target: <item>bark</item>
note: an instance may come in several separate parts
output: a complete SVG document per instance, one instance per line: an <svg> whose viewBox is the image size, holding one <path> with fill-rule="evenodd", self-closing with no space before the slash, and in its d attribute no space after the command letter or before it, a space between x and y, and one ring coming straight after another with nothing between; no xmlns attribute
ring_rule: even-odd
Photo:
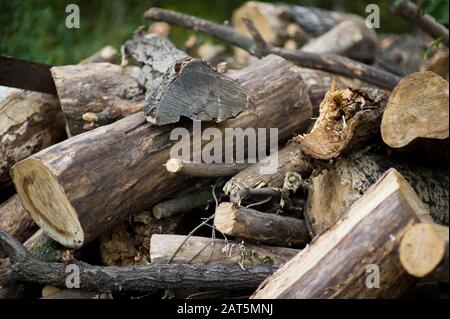
<svg viewBox="0 0 450 319"><path fill-rule="evenodd" d="M398 253L398 248L402 238L412 225L422 220L429 220L425 207L413 190L397 171L391 169L380 179L368 193L355 203L345 216L328 229L304 250L263 283L253 295L253 299L266 298L294 298L301 299L314 298L398 298L417 281L402 268ZM367 275L374 272L373 265L378 266L380 283L376 288L372 287Z"/></svg>
<svg viewBox="0 0 450 319"><path fill-rule="evenodd" d="M293 173L299 173L304 179L308 178L313 169L308 159L303 156L300 147L297 143L290 143L278 152L275 154L269 156L273 157L277 157L277 167L274 171L274 173L266 174L262 169L268 165L264 162L260 162L248 167L237 174L228 181L224 187L224 193L230 195L230 201L235 202L238 200L240 191L247 188L251 189L267 187L276 188L280 188L283 186L286 176Z"/></svg>
<svg viewBox="0 0 450 319"><path fill-rule="evenodd" d="M62 289L46 296L44 296L40 299L113 299L110 293L101 293L92 291L88 291L80 289Z"/></svg>
<svg viewBox="0 0 450 319"><path fill-rule="evenodd" d="M214 225L219 231L227 235L244 239L253 242L283 246L296 246L303 245L309 241L309 235L303 220L295 218L260 212L249 208L239 207L232 203L223 202L218 207L215 214Z"/></svg>
<svg viewBox="0 0 450 319"><path fill-rule="evenodd" d="M399 249L400 261L407 272L413 276L420 278L427 277L435 279L444 282L449 282L449 227L434 224L422 223L413 226L404 236Z"/></svg>
<svg viewBox="0 0 450 319"><path fill-rule="evenodd" d="M80 64L95 63L107 62L108 63L113 63L116 61L117 57L117 51L114 47L110 46L106 46L96 52L92 55L81 61L80 60Z"/></svg>
<svg viewBox="0 0 450 319"><path fill-rule="evenodd" d="M142 113L137 113L112 124L69 139L38 153L15 165L12 171L12 176L22 203L36 223L46 231L52 238L66 246L76 248L93 239L125 218L131 213L142 211L190 184L190 179L169 174L160 167L169 159L170 148L174 143L170 138L171 126L156 127L146 122ZM236 117L220 124L211 124L223 134L224 128L245 128L265 127L278 128L278 137L281 141L287 139L294 128L300 130L311 115L311 106L306 89L297 68L285 60L275 56L270 56L234 75L253 100L251 106ZM194 150L201 147L199 139L194 142ZM223 145L221 140L209 142L218 145ZM227 145L228 150L233 145Z"/></svg>
<svg viewBox="0 0 450 319"><path fill-rule="evenodd" d="M17 194L11 197L5 202L0 205L0 228L8 232L13 236L19 241L22 242L29 238L37 229L36 225L29 216L23 207Z"/></svg>
<svg viewBox="0 0 450 319"><path fill-rule="evenodd" d="M185 176L202 177L216 177L229 176L238 173L252 164L246 163L208 163L210 164L192 162L188 161L184 161L179 159L170 159L166 164L166 168L168 172L176 174Z"/></svg>
<svg viewBox="0 0 450 319"><path fill-rule="evenodd" d="M141 86L145 87L147 96L160 86L163 82L162 77L171 66L176 62L187 57L187 54L177 49L171 41L165 37L147 33L141 29L138 29L135 33L132 39L126 41L123 46L125 57L131 57L141 68L138 81Z"/></svg>
<svg viewBox="0 0 450 319"><path fill-rule="evenodd" d="M158 219L163 219L167 218L184 213L203 206L207 206L209 202L213 200L212 192L211 189L204 189L199 191L194 191L193 193L178 197L165 201L159 203L153 206L152 211L153 215Z"/></svg>
<svg viewBox="0 0 450 319"><path fill-rule="evenodd" d="M398 170L412 186L429 210L434 220L442 224L448 224L449 220L448 213L449 207L448 172L440 169L433 169L410 163L404 163L387 158L384 154L380 154L372 150L364 150L340 159L332 167L314 173L310 181L305 215L317 235L343 215L348 208L368 190L385 171L392 167Z"/></svg>
<svg viewBox="0 0 450 319"><path fill-rule="evenodd" d="M379 136L381 119L388 99L385 93L379 90L367 88L336 90L333 86L325 97L320 107L320 115L311 131L307 134L296 139L301 143L302 152L306 155L319 160L328 160L333 159L367 145L376 140Z"/></svg>
<svg viewBox="0 0 450 319"><path fill-rule="evenodd" d="M64 130L64 120L57 97L49 94L35 92L12 88L0 87L0 190L4 190L12 184L9 174L10 168L17 162L44 148L60 141L65 137Z"/></svg>
<svg viewBox="0 0 450 319"><path fill-rule="evenodd" d="M249 98L247 92L238 82L227 76L218 72L215 68L200 60L187 58L178 61L170 67L163 77L162 84L151 93L147 99L144 111L148 121L157 125L164 125L178 122L181 116L196 120L221 122L225 120L236 116L248 107Z"/></svg>
<svg viewBox="0 0 450 319"><path fill-rule="evenodd" d="M249 289L255 287L275 270L275 266L266 265L260 266L248 266L244 271L240 266L165 264L156 264L147 266L117 267L112 266L108 267L95 266L79 262L71 263L79 267L80 283L80 289L102 292L129 291L153 291L157 289L184 288L196 288L230 290ZM0 229L0 247L8 256L12 260L11 273L3 276L0 281L5 282L13 280L24 282L30 282L64 288L66 284L66 265L62 263L54 263L40 261L31 256L22 245L7 233Z"/></svg>
<svg viewBox="0 0 450 319"><path fill-rule="evenodd" d="M438 75L432 72L427 71L414 73L407 76L396 86L390 97L383 115L381 125L381 132L383 140L387 145L396 150L400 150L404 152L417 152L421 157L425 157L432 163L441 163L448 165L449 118L449 86L448 82Z"/></svg>
<svg viewBox="0 0 450 319"><path fill-rule="evenodd" d="M158 8L151 8L144 14L144 18L162 21L190 28L218 38L230 44L241 48L260 57L270 54L278 55L299 65L304 67L324 70L353 78L361 79L383 88L392 89L400 79L397 76L362 63L357 62L351 59L331 54L319 54L308 52L296 51L275 47L265 42L261 43L262 38L256 41L231 29L230 27L213 23L208 21L184 14Z"/></svg>
<svg viewBox="0 0 450 319"><path fill-rule="evenodd" d="M92 129L102 125L109 124L117 120L141 110L144 102L144 92L138 83L139 68L135 67L124 67L107 63L90 63L84 64L52 67L51 70L66 121L66 130L69 137Z"/></svg>
<svg viewBox="0 0 450 319"><path fill-rule="evenodd" d="M168 262L175 253L172 263L183 264L200 264L241 265L245 267L253 265L273 265L280 266L296 255L301 250L287 248L258 245L235 241L227 241L220 239L214 239L203 237L191 236L186 241L186 236L180 235L153 235L150 242L150 253L151 263L163 264ZM180 250L175 254L178 248L184 242Z"/></svg>

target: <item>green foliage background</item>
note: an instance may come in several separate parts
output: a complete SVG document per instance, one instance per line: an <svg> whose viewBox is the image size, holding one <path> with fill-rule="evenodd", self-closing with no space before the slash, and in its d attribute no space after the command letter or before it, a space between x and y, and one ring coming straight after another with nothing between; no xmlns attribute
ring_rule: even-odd
<svg viewBox="0 0 450 319"><path fill-rule="evenodd" d="M171 9L195 15L218 22L222 22L230 18L233 10L242 4L245 0L115 0L67 0L58 1L52 0L0 0L0 54L4 54L45 63L57 64L73 64L88 56L105 45L110 44L117 48L130 36L135 29L141 25L149 24L141 18L146 9L155 6ZM381 9L381 32L406 32L412 29L410 24L401 18L393 16L388 9L388 4L386 0L305 0L301 1L288 0L282 2L352 12L365 15L366 4L377 3ZM80 8L81 24L81 29L66 29L65 24L65 7L71 3L78 4ZM178 46L182 46L186 38L192 31L174 27L172 34L172 39ZM270 0L266 2L281 2ZM448 0L444 0L447 4L448 12Z"/></svg>

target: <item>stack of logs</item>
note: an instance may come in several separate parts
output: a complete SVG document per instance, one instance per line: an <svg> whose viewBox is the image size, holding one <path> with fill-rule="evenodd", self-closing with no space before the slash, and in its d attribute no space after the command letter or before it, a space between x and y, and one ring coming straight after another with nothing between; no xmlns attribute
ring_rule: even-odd
<svg viewBox="0 0 450 319"><path fill-rule="evenodd" d="M433 50L428 61L420 59L431 36L424 34L378 36L359 16L311 8L249 1L232 13L232 27L153 7L143 15L147 19L157 20L147 30L140 28L121 48L122 60L119 66L115 49L107 47L78 64L51 68L58 96L0 86L0 252L0 298L76 298L105 299L118 295L130 297L202 298L247 296L253 298L404 298L425 285L438 286L437 298L448 281L449 198L448 179L449 119L448 48L443 44ZM236 48L233 57L223 57L225 50L193 49L191 44L182 52L169 39L169 23L189 27L228 42ZM229 153L243 147L246 154L252 153L251 132L259 128L272 139L269 129L276 129L279 149L258 161L227 161ZM70 265L79 267L79 289L66 289ZM230 129L243 130L247 143L225 137ZM215 160L207 163L197 160L206 153ZM174 150L186 152L192 155L174 158ZM257 153L265 153L270 144L258 145ZM275 163L275 170L266 171L268 163Z"/></svg>

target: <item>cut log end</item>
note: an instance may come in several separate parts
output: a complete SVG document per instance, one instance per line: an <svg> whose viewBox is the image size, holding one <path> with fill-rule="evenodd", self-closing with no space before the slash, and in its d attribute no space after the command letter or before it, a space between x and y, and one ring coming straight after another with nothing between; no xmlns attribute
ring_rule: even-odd
<svg viewBox="0 0 450 319"><path fill-rule="evenodd" d="M37 159L30 158L20 162L11 169L11 174L24 207L36 223L52 238L65 246L73 248L77 248L81 247L84 241L84 234L75 210L72 206L67 198L63 189L50 169ZM51 197L51 204L47 201Z"/></svg>
<svg viewBox="0 0 450 319"><path fill-rule="evenodd" d="M367 88L361 89L336 89L332 87L325 97L320 106L320 115L313 128L309 134L299 138L302 144L302 151L307 155L320 160L328 160L336 157L350 150L367 143L369 139L373 139L379 132L379 126L382 114L387 101L387 96L381 91Z"/></svg>
<svg viewBox="0 0 450 319"><path fill-rule="evenodd" d="M405 235L402 240L400 247L400 259L403 266L408 273L418 278L422 278L432 273L445 257L446 249L446 238L448 243L448 235L449 237L448 227L445 227L427 223L421 223L413 226Z"/></svg>
<svg viewBox="0 0 450 319"><path fill-rule="evenodd" d="M176 173L180 173L183 169L183 161L179 159L169 159L166 163L166 168L168 172L176 174Z"/></svg>
<svg viewBox="0 0 450 319"><path fill-rule="evenodd" d="M406 146L415 140L420 138L435 139L449 139L449 84L444 78L430 71L424 71L411 74L402 79L395 88L390 97L381 123L381 132L383 140L387 145L393 148L401 148Z"/></svg>
<svg viewBox="0 0 450 319"><path fill-rule="evenodd" d="M236 219L235 215L238 213L238 209L236 205L232 203L228 202L224 202L219 205L215 211L214 224L216 228L221 230L223 233L228 234L233 233L233 229L235 224L234 222Z"/></svg>

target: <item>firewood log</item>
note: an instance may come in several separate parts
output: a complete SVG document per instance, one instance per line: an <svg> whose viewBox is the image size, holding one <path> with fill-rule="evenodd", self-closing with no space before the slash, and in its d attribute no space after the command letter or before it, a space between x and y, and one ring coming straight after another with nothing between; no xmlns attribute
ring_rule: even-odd
<svg viewBox="0 0 450 319"><path fill-rule="evenodd" d="M141 110L144 102L144 90L138 85L139 68L135 67L124 67L107 63L90 63L84 64L51 67L51 71L66 120L66 130L69 137L115 121L126 116L137 112Z"/></svg>
<svg viewBox="0 0 450 319"><path fill-rule="evenodd" d="M79 62L81 63L79 64L96 63L106 62L109 63L113 63L116 61L117 57L117 51L114 47L110 46L106 46L101 49L85 59Z"/></svg>
<svg viewBox="0 0 450 319"><path fill-rule="evenodd" d="M305 214L316 234L320 233L335 221L340 218L349 207L366 192L387 169L393 167L402 173L405 178L424 202L436 222L447 225L449 221L449 207L448 172L440 169L433 169L410 163L405 163L393 160L374 150L363 150L342 158L326 169L313 173L308 189L308 196L305 210Z"/></svg>
<svg viewBox="0 0 450 319"><path fill-rule="evenodd" d="M400 261L407 272L413 276L420 278L427 277L439 280L445 282L449 282L449 227L435 224L422 223L413 226L404 236L399 249Z"/></svg>
<svg viewBox="0 0 450 319"><path fill-rule="evenodd" d="M12 176L23 205L35 222L47 232L52 238L68 247L79 247L93 239L127 217L128 214L144 210L190 184L189 179L169 174L161 167L170 156L170 146L175 144L170 139L171 126L156 127L146 122L142 112L127 117L114 123L74 137L40 152L15 165L12 169ZM236 117L219 124L207 124L223 132L225 127L230 128L270 127L278 129L278 137L280 141L288 139L293 129L301 130L311 115L311 106L306 88L296 67L280 57L268 56L257 63L233 75L248 93L252 101L251 105ZM194 150L200 146L201 141L194 141ZM208 142L222 145L222 139ZM225 147L232 148L232 144Z"/></svg>
<svg viewBox="0 0 450 319"><path fill-rule="evenodd" d="M383 140L387 145L394 149L409 153L414 152L427 159L432 163L441 163L441 165L448 165L449 121L449 83L440 76L432 72L426 71L411 74L402 79L395 88L390 97L383 115L381 125L381 132Z"/></svg>
<svg viewBox="0 0 450 319"><path fill-rule="evenodd" d="M400 262L398 248L403 237L413 224L431 219L424 205L403 177L396 170L388 170L362 198L353 205L348 213L320 236L310 245L288 262L278 271L262 283L252 298L359 298L398 298L417 281L404 270Z"/></svg>
<svg viewBox="0 0 450 319"><path fill-rule="evenodd" d="M43 295L41 299L113 299L111 294L109 293L103 293L92 291L88 291L81 289L58 289L58 291L54 291L54 292L47 295Z"/></svg>
<svg viewBox="0 0 450 319"><path fill-rule="evenodd" d="M0 87L0 191L12 185L9 173L10 168L17 162L44 148L60 141L65 137L64 130L64 118L57 97L47 94L6 87Z"/></svg>
<svg viewBox="0 0 450 319"><path fill-rule="evenodd" d="M172 235L158 234L152 236L150 243L150 253L151 263L167 263L174 256L171 262L181 264L210 264L233 265L239 264L244 266L251 265L262 265L266 264L273 265L282 265L297 254L299 250L290 248L276 247L257 245L236 241L227 241L220 239L214 239L203 237L192 236L188 238L182 235ZM176 250L181 247L178 252Z"/></svg>
<svg viewBox="0 0 450 319"><path fill-rule="evenodd" d="M303 245L309 241L309 235L303 220L297 218L281 216L276 214L264 213L248 208L240 207L233 203L223 202L216 209L214 221L214 225L218 230L227 235L244 239L252 242L263 243L272 245L287 246L296 246Z"/></svg>
<svg viewBox="0 0 450 319"><path fill-rule="evenodd" d="M278 166L274 173L270 174L263 174L261 168L264 164L260 162L250 166L234 176L224 185L224 193L229 195L232 202L236 200L240 191L245 188L251 188L249 189L266 187L281 188L283 185L286 175L290 173L299 173L306 180L313 169L313 168L307 157L303 156L300 145L296 143L290 143L273 156L278 156Z"/></svg>
<svg viewBox="0 0 450 319"><path fill-rule="evenodd" d="M37 229L37 225L31 219L23 207L21 203L18 195L16 194L11 197L6 201L0 205L0 228L5 230L15 237L18 241L22 242L29 238Z"/></svg>
<svg viewBox="0 0 450 319"><path fill-rule="evenodd" d="M379 137L381 119L388 99L385 93L379 90L366 88L356 89L349 88L341 90L332 87L325 97L320 106L320 115L311 131L304 136L300 136L297 140L301 142L301 146L302 152L306 155L319 160L329 160L354 150L371 143Z"/></svg>
<svg viewBox="0 0 450 319"><path fill-rule="evenodd" d="M211 163L207 164L181 160L173 158L167 161L165 165L168 172L176 174L185 176L202 177L216 177L229 176L237 173L250 166L252 164L246 163Z"/></svg>
<svg viewBox="0 0 450 319"><path fill-rule="evenodd" d="M212 190L208 188L209 189L204 189L191 193L161 202L153 206L152 211L153 216L158 219L162 219L172 217L189 211L198 208L202 206L207 206L209 202L213 200Z"/></svg>

